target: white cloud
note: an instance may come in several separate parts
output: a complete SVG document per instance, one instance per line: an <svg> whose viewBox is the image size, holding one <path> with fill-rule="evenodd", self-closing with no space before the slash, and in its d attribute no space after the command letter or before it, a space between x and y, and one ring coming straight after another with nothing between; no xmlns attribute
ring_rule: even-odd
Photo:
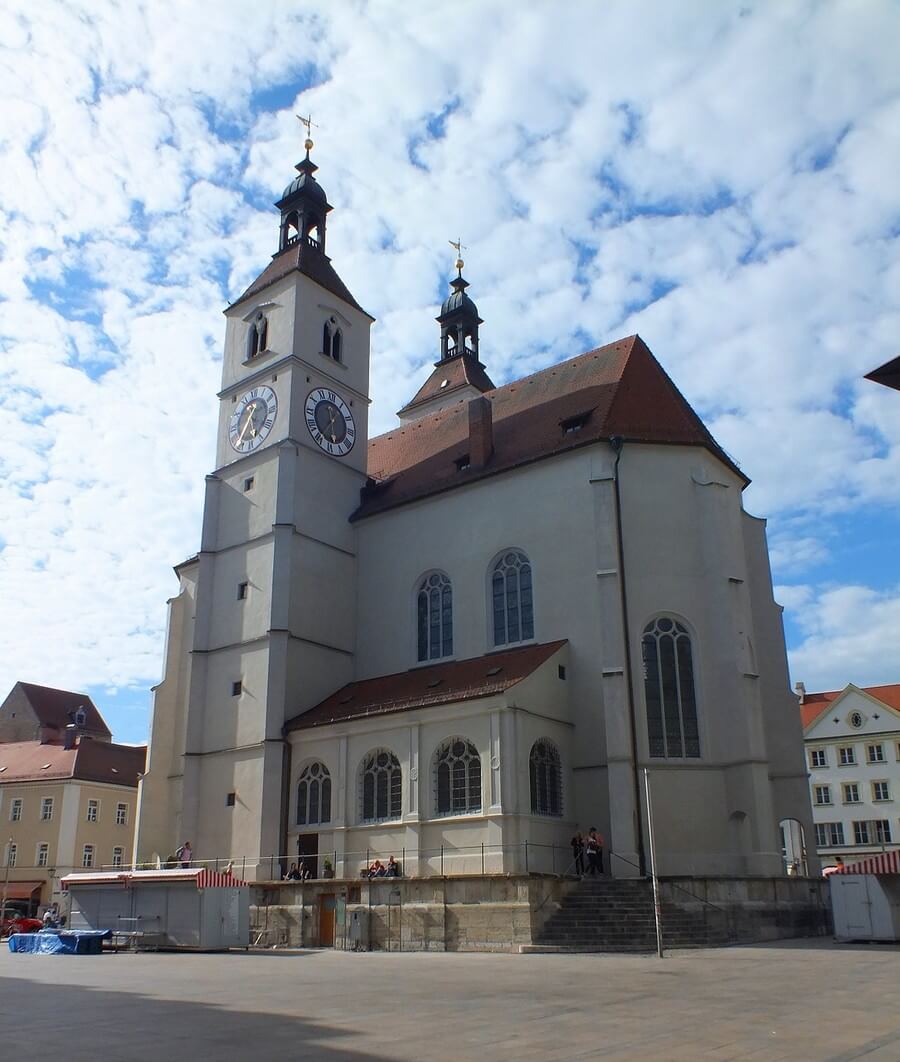
<svg viewBox="0 0 900 1062"><path fill-rule="evenodd" d="M688 5L459 3L454 15L399 3L220 3L214 14L169 0L132 4L14 0L0 15L0 144L0 268L1 422L25 425L2 450L4 523L0 578L22 607L0 621L7 662L0 688L21 676L65 684L143 685L158 676L170 565L197 548L203 474L211 469L222 308L264 267L276 245L277 221L271 208L300 154L295 110L313 111L320 175L335 208L328 230L328 253L357 299L379 318L373 334L372 426L381 431L417 387L437 351L435 313L452 257L446 240L461 233L489 371L498 382L580 351L583 334L597 344L638 329L754 481L746 505L778 516L772 560L786 585L840 553L828 515L895 504L900 494L900 433L895 396L859 379L895 353L900 326L899 190L900 70L894 56L900 11L892 2L711 5L701 20ZM824 633L810 633L801 651L813 655ZM280 99L278 112L258 109L266 98Z"/></svg>

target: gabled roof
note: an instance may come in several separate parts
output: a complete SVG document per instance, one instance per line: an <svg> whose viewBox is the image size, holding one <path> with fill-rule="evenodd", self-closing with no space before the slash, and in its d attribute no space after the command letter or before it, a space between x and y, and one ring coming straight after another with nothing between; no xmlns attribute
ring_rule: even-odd
<svg viewBox="0 0 900 1062"><path fill-rule="evenodd" d="M808 729L840 699L848 692L858 690L900 713L900 684L866 687L857 687L849 683L843 690L815 693L806 693L800 708L801 720L804 731Z"/></svg>
<svg viewBox="0 0 900 1062"><path fill-rule="evenodd" d="M483 468L459 472L456 462L469 452L467 403L462 401L442 411L402 425L369 441L368 474L376 481L352 519L360 519L395 506L537 460L618 435L629 441L703 446L734 471L746 485L749 481L717 443L640 338L634 335L591 351L485 393L492 406L494 453ZM583 421L579 430L568 434L563 427L574 419Z"/></svg>
<svg viewBox="0 0 900 1062"><path fill-rule="evenodd" d="M59 781L71 779L100 782L136 787L139 775L145 771L146 746L128 746L84 737L71 749L64 748L62 744L33 741L0 744L0 784L29 781Z"/></svg>
<svg viewBox="0 0 900 1062"><path fill-rule="evenodd" d="M494 385L485 371L484 366L473 357L462 353L450 359L437 363L432 373L410 402L401 409L398 415L405 415L413 412L416 407L424 404L438 397L446 397L467 386L471 386L483 393L494 389Z"/></svg>
<svg viewBox="0 0 900 1062"><path fill-rule="evenodd" d="M865 378L872 381L900 391L900 355L880 367L867 374Z"/></svg>
<svg viewBox="0 0 900 1062"><path fill-rule="evenodd" d="M231 304L230 309L275 282L295 271L300 272L337 297L348 303L364 313L367 313L356 301L331 264L330 258L319 249L302 240L299 240L274 256L271 262L241 295Z"/></svg>
<svg viewBox="0 0 900 1062"><path fill-rule="evenodd" d="M42 726L53 727L63 730L74 721L75 712L83 706L86 716L84 730L111 738L111 733L95 705L87 694L57 689L20 681L17 685L23 693Z"/></svg>
<svg viewBox="0 0 900 1062"><path fill-rule="evenodd" d="M308 711L292 718L285 725L285 731L304 729L371 716L482 698L502 693L527 677L565 645L565 640L550 643L530 645L464 660L434 664L395 674L349 683Z"/></svg>

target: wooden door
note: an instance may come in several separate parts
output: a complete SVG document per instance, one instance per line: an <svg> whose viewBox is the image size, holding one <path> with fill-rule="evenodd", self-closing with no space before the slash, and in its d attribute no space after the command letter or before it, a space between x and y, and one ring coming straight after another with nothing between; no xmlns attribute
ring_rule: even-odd
<svg viewBox="0 0 900 1062"><path fill-rule="evenodd" d="M320 898L319 947L334 947L335 926L336 894L323 894Z"/></svg>
<svg viewBox="0 0 900 1062"><path fill-rule="evenodd" d="M305 867L310 878L319 878L318 861L318 833L298 835L298 864L301 869Z"/></svg>

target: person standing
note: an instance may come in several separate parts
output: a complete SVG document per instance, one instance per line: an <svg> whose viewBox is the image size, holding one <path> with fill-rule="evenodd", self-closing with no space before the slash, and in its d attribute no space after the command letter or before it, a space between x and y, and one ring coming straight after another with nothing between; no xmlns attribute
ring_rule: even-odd
<svg viewBox="0 0 900 1062"><path fill-rule="evenodd" d="M583 836L579 830L573 837L570 843L572 848L575 873L582 876L585 872L584 856L585 850L585 842Z"/></svg>
<svg viewBox="0 0 900 1062"><path fill-rule="evenodd" d="M603 860L602 856L603 848L603 839L598 833L595 827L591 827L585 846L587 851L588 863L588 873L592 875L598 874L603 875Z"/></svg>
<svg viewBox="0 0 900 1062"><path fill-rule="evenodd" d="M189 868L192 860L192 848L189 840L186 840L182 846L176 851L175 855L182 868Z"/></svg>

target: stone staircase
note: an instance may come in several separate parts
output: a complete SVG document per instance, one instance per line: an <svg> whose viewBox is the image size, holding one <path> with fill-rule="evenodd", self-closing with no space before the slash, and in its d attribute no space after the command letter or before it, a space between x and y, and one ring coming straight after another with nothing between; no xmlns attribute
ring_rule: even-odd
<svg viewBox="0 0 900 1062"><path fill-rule="evenodd" d="M635 879L585 878L566 896L556 910L549 916L532 944L520 946L522 952L569 951L586 952L656 952L656 938L652 886L649 880ZM661 905L663 948L711 947L729 943L730 937L725 927L723 915L715 908L693 903L690 896L685 895L686 906L663 901Z"/></svg>

